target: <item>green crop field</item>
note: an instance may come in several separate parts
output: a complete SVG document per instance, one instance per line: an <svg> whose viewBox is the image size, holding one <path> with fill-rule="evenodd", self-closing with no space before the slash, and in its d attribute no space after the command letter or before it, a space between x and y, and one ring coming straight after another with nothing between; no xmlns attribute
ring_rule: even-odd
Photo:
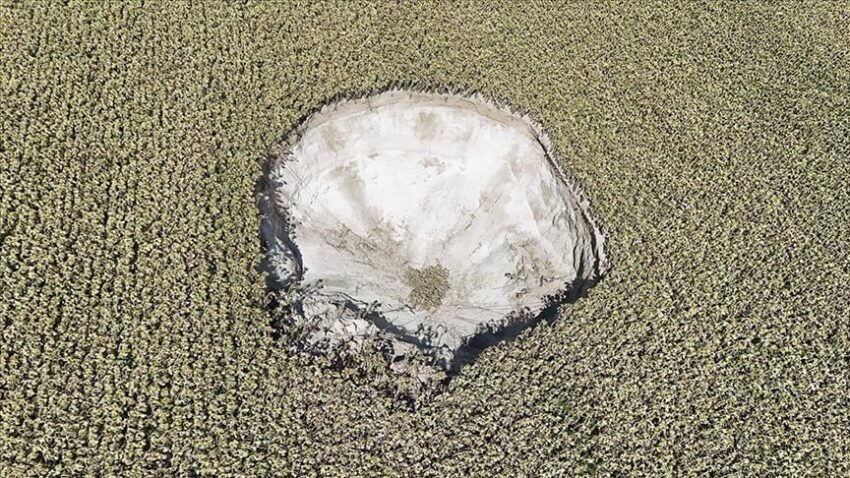
<svg viewBox="0 0 850 478"><path fill-rule="evenodd" d="M850 472L850 7L847 2L431 2L274 2L4 2L0 8L0 476L849 476ZM527 108L549 127L567 169L584 187L609 239L612 270L587 296L561 309L559 319L485 351L445 387L410 410L383 391L389 378L381 361L367 358L349 368L293 351L274 333L267 310L255 190L269 149L309 109L340 92L364 92L399 82L468 88Z"/></svg>

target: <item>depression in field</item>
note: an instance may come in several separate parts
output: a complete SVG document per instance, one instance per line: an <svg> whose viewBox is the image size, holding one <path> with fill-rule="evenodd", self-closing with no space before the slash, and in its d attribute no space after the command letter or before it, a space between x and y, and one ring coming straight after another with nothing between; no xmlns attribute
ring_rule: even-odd
<svg viewBox="0 0 850 478"><path fill-rule="evenodd" d="M260 202L264 218L261 232L267 251L267 266L276 287L293 303L290 327L300 327L299 343L315 351L355 351L368 340L383 341L394 363L411 353L423 353L434 366L454 371L484 346L535 322L544 311L580 296L600 278L607 268L603 236L582 190L560 169L550 137L538 122L504 104L479 95L394 89L367 96L341 100L324 106L291 131L271 161Z"/></svg>

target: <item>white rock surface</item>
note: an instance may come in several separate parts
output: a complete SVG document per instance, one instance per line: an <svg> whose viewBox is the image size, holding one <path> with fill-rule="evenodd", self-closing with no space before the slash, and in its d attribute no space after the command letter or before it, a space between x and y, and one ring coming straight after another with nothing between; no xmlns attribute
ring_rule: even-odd
<svg viewBox="0 0 850 478"><path fill-rule="evenodd" d="M565 294L579 294L597 280L607 267L602 235L593 220L586 200L558 169L547 135L536 122L480 97L392 90L369 97L337 102L310 116L287 140L281 155L272 162L261 203L266 219L263 229L272 275L296 302L297 319L307 325L304 343L319 347L346 344L355 346L365 338L379 333L390 339L398 355L415 346L446 368L454 364L455 354L478 334L492 332L531 318ZM439 265L448 271L449 286L438 307L424 311L411 304L412 285L404 279L408 268L423 269Z"/></svg>

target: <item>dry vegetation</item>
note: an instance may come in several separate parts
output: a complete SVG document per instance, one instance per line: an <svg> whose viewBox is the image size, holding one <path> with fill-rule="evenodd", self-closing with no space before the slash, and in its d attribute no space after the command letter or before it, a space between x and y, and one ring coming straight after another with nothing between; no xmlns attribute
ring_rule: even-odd
<svg viewBox="0 0 850 478"><path fill-rule="evenodd" d="M446 292L449 288L449 274L447 269L438 263L437 265L427 267L421 270L410 267L405 271L405 279L412 288L409 299L409 302L412 307L422 310L432 310L436 308L441 304Z"/></svg>
<svg viewBox="0 0 850 478"><path fill-rule="evenodd" d="M596 474L603 476L847 476L850 472L850 258L850 9L845 2L691 2L555 3L525 2L223 3L5 2L0 7L0 476L544 476ZM342 90L361 91L400 80L463 85L526 106L547 123L572 172L584 185L609 235L613 269L588 297L564 308L561 320L529 330L514 342L488 349L440 394L411 414L374 389L383 374L380 364L334 369L322 359L292 353L275 341L264 309L255 189L266 149L311 106Z"/></svg>

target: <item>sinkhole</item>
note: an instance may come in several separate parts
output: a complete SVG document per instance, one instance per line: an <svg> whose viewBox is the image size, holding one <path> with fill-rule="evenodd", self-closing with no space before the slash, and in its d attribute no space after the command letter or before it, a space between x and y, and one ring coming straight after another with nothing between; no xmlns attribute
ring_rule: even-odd
<svg viewBox="0 0 850 478"><path fill-rule="evenodd" d="M477 94L394 89L366 96L339 100L317 109L288 134L272 153L257 197L262 216L261 233L270 285L289 306L284 327L297 331L296 339L302 348L320 353L356 351L370 340L380 341L392 364L418 352L435 368L454 372L489 345L515 335L567 302L582 296L608 269L603 236L585 195L562 169L546 129L526 114Z"/></svg>

